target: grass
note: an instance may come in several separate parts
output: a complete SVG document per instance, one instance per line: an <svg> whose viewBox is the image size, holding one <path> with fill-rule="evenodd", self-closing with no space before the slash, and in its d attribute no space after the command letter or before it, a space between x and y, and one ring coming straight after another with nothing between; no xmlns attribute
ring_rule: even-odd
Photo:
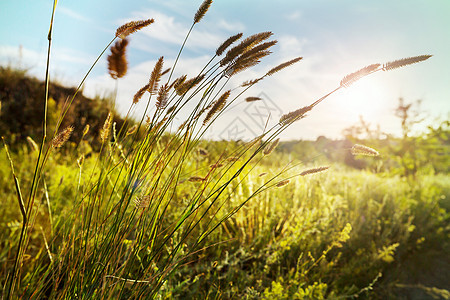
<svg viewBox="0 0 450 300"><path fill-rule="evenodd" d="M203 140L204 133L239 96L254 85L299 62L302 58L294 58L237 87L229 87L229 78L259 63L276 43L271 32L263 32L241 39L239 34L224 42L199 73L171 79L191 32L206 14L212 1L204 1L197 12L173 66L165 72L163 56L158 60L147 84L136 95L130 109L139 101L148 101L143 119L134 122L126 116L119 126L110 112L95 137L99 146L97 152L85 153L90 133L84 134L72 146L70 138L73 129L61 127L80 88L101 56L116 39L123 38L153 23L153 19L128 23L118 29L115 36L102 52L60 112L52 139L47 139L49 106L49 80L47 75L41 138L38 152L20 146L8 159L1 160L6 204L1 208L6 221L2 225L1 252L2 298L51 299L76 298L88 299L171 298L292 298L355 297L368 294L382 282L379 296L396 290L381 276L391 265L430 242L444 240L448 229L442 226L449 217L439 202L447 197L448 185L439 185L434 177L419 187L410 185L399 177L380 178L375 175L334 170L328 173L314 174L327 169L295 162L278 163L276 145L283 131L329 96L359 79L378 71L386 71L428 59L428 55L371 65L344 77L336 89L306 106L283 116L278 124L246 143L225 143L221 149ZM118 81L125 71L123 55L110 56L110 73ZM181 127L170 130L176 116L181 116L184 108L193 107ZM155 114L146 116L150 105L156 105ZM48 64L50 57L52 24L49 31ZM115 44L112 49L119 47L122 55L126 46ZM208 148L210 153L199 151L200 147ZM372 154L371 148L359 148Z"/></svg>

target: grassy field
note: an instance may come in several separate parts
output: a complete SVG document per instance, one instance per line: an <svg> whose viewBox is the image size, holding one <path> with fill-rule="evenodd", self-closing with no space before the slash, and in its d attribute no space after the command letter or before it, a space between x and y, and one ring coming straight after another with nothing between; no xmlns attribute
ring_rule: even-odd
<svg viewBox="0 0 450 300"><path fill-rule="evenodd" d="M402 177L354 170L336 163L326 172L292 178L289 183L281 187L274 186L261 193L254 193L286 167L273 161L286 161L286 156L275 151L246 175L238 176L237 182L228 186L219 200L220 211L200 207L170 239L165 238L179 219L183 217L199 189L207 188L203 182L188 181L196 175L202 175L216 159L196 153L185 161L185 169L179 180L179 188L158 224L152 224L153 204L136 206L131 202L123 216L123 230L114 247L105 253L96 253L104 243L110 243L107 230L117 221L105 226L122 198L111 194L107 202L92 204L80 195L87 192L93 169L98 160L97 153L85 159L81 167L70 153L50 158L44 177L45 186L36 202L32 226L21 272L21 284L18 288L25 298L64 295L69 298L77 292L75 287L66 286L99 268L95 264L83 266L91 255L98 255L97 261L108 261L107 268L98 279L98 287L90 292L97 297L130 297L137 288L147 291L155 282L151 282L154 276L165 276L162 285L153 288L161 298L253 298L284 299L331 298L365 296L377 298L411 295L444 297L448 288L448 214L450 187L448 175L440 174L422 175L413 183ZM2 285L6 287L20 233L21 217L4 149L1 159L1 186L4 197L1 205ZM31 177L37 152L25 145L13 156L17 174ZM94 232L87 242L80 239L88 209L94 210L89 230ZM302 164L273 181L279 182L308 168ZM200 244L198 238L216 223L220 225ZM156 257L150 260L151 250L159 245L164 245ZM112 193L110 180L106 179L103 195ZM243 203L246 198L250 200L230 218L221 221ZM205 143L203 148L212 152L217 145ZM30 182L21 181L22 188L26 191ZM152 235L153 226L157 226L160 233ZM137 252L136 245L140 238L143 244ZM128 263L130 270L123 271L123 263ZM231 168L237 168L243 163L236 161ZM176 250L176 255L170 263L166 262ZM143 269L149 274L140 275ZM195 228L191 222L199 222Z"/></svg>
<svg viewBox="0 0 450 300"><path fill-rule="evenodd" d="M448 123L443 123L420 135L412 136L407 125L403 126L403 138L363 139L349 135L345 141L329 140L280 142L283 131L335 92L374 72L387 71L423 61L431 56L425 55L370 65L344 77L337 88L309 105L283 115L276 125L250 141L207 141L203 134L222 112L252 86L301 60L298 56L270 69L264 75L232 88L227 85L231 77L258 64L276 42L269 31L249 36L234 35L223 43L200 73L174 79L171 74L178 61L169 69L164 69L164 57L160 58L151 73L149 83L136 93L130 108L141 100L157 108L138 121L119 115L113 108L114 99L86 99L80 91L84 78L78 88L67 88L28 77L25 71L2 68L0 84L3 147L0 152L0 216L0 281L2 299L330 299L353 298L386 299L449 299L449 210L450 182L448 171ZM124 24L104 51L109 50L108 63L110 76L117 81L126 73L126 37L154 22L150 19ZM205 1L194 16L191 31L207 12L211 1ZM411 121L409 106L401 101L399 108L402 125ZM173 126L175 117L183 116L182 107L192 107L181 126Z"/></svg>

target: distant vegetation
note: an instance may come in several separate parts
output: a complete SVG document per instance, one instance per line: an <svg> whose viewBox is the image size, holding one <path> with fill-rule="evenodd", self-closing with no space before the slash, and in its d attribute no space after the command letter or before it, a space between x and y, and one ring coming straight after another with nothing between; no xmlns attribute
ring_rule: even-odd
<svg viewBox="0 0 450 300"><path fill-rule="evenodd" d="M275 126L250 141L205 141L203 134L228 106L252 86L301 61L301 57L291 59L236 87L229 87L229 78L258 64L276 43L271 32L258 33L244 38L242 33L232 36L221 44L201 73L172 78L174 68L180 63L184 43L173 66L164 69L164 56L158 59L147 83L130 101L130 112L140 100L156 108L152 115L146 110L142 119L130 120L128 115L121 117L112 109L120 80L127 72L126 49L129 35L155 22L149 19L120 26L107 49L109 74L116 82L116 90L109 99L87 99L79 88L69 88L28 77L24 71L3 67L0 73L1 133L4 144L0 156L0 275L1 299L293 299L333 299L352 298L391 299L416 298L420 299L449 298L449 213L450 199L448 122L443 122L420 134L412 134L411 127L422 120L413 113L413 105L400 101L397 112L403 131L402 137L382 135L363 122L347 130L345 139L336 141L321 137L314 141L279 142L284 129L303 118L327 97L363 77L379 71L387 71L426 60L429 55L401 59L383 64L373 64L344 77L337 88L309 105L284 115ZM208 11L212 1L205 0L197 11L186 39ZM187 103L194 107L181 126L174 128L173 121Z"/></svg>

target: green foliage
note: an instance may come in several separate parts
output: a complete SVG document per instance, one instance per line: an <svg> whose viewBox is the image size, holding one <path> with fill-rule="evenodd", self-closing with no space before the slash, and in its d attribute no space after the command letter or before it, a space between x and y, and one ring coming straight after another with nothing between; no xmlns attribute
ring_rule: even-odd
<svg viewBox="0 0 450 300"><path fill-rule="evenodd" d="M373 160L370 164L368 160L364 165L359 164L359 166L364 166L378 172L385 172L388 174L400 175L415 181L418 174L448 173L450 162L450 136L449 121L443 121L435 127L429 125L425 131L418 131L416 127L426 120L425 114L420 107L420 101L409 103L400 98L395 114L399 119L402 130L400 137L395 137L389 134L381 132L379 128L374 129L366 122L361 118L360 123L344 130L344 134L351 143L361 143L371 145L382 153L383 159ZM358 167L358 161L350 159L345 162L352 167Z"/></svg>
<svg viewBox="0 0 450 300"><path fill-rule="evenodd" d="M45 84L37 79L29 76L24 70L19 70L8 67L0 67L0 100L1 104L0 133L1 136L8 136L8 142L14 147L19 144L25 142L27 137L31 137L34 141L39 142L42 137L42 119L44 104ZM89 124L91 133L88 138L91 146L98 150L100 146L98 142L99 132L108 113L111 109L115 115L114 120L117 124L118 129L123 124L124 120L112 109L111 100L103 98L89 99L78 93L66 114L60 128L64 128L72 124L76 128L69 141L79 143L85 126ZM73 95L76 90L75 88L67 88L60 85L51 83L49 89L47 127L52 129L55 128L62 112L66 100Z"/></svg>

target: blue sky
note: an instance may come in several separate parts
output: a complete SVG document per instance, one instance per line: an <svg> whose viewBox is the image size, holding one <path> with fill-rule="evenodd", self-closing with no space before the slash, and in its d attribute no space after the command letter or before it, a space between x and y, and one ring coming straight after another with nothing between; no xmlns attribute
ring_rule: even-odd
<svg viewBox="0 0 450 300"><path fill-rule="evenodd" d="M250 106L241 100L213 126L207 136L213 138L229 138L236 129L247 137L261 133L261 117L268 108L273 109L270 122L275 123L280 113L286 113L308 104L337 87L344 76L372 63L382 63L406 57L427 54L435 55L425 62L389 72L378 72L333 95L312 111L308 117L296 123L282 134L283 139L311 139L321 135L339 138L343 129L358 122L359 115L374 125L379 123L383 131L399 134L400 125L392 113L401 96L408 102L422 99L422 108L428 112L427 122L434 123L436 118L448 119L450 110L450 34L450 0L349 1L319 0L311 1L215 0L204 19L196 26L175 73L195 75L210 58L219 44L229 36L242 31L245 35L271 30L279 43L273 49L273 54L254 69L243 73L230 82L235 85L263 74L274 65L298 56L304 56L303 61L254 87L243 96L263 96L263 102ZM129 65L128 75L120 81L117 105L121 111L126 111L136 90L145 84L156 60L164 54L167 67L171 65L201 1L195 0L68 1L60 0L57 7L54 29L51 68L52 79L67 84L76 86L100 52L112 38L117 27L130 20L154 18L155 24L131 36L128 53ZM47 35L53 0L1 0L0 5L0 63L29 68L30 73L40 78L44 77L47 46ZM105 55L96 67L84 87L84 93L91 96L111 92L115 82L108 76ZM136 114L143 108L137 107Z"/></svg>

